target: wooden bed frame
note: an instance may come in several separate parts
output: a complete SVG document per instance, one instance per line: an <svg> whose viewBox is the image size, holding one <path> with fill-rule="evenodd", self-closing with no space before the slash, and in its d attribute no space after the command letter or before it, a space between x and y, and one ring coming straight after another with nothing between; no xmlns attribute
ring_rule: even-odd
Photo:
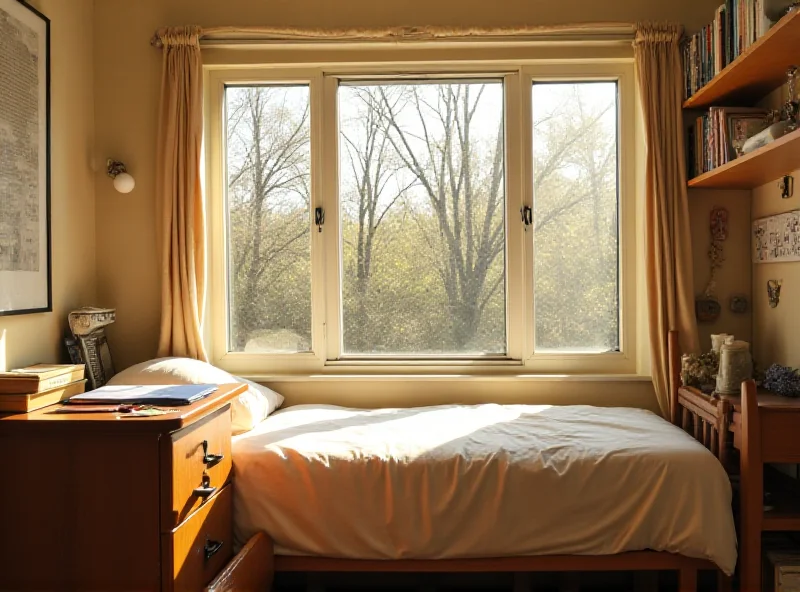
<svg viewBox="0 0 800 592"><path fill-rule="evenodd" d="M679 592L697 592L698 571L711 569L717 573L717 591L729 592L731 588L731 579L724 575L713 562L665 552L649 551L639 551L610 555L549 555L522 557L428 560L358 560L317 557L275 555L274 560L275 572L510 572L515 573L538 572L613 571L638 571L673 570L679 572ZM723 432L717 420L716 409L700 403L688 403L679 410L677 391L680 383L680 360L676 331L669 334L670 366L670 387L673 423L688 430L703 444L718 455L724 451L720 446L720 434L727 434L727 426Z"/></svg>

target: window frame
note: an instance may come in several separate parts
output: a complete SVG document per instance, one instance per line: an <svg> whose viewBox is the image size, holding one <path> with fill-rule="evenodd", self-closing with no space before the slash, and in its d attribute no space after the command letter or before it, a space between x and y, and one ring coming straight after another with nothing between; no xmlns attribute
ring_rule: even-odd
<svg viewBox="0 0 800 592"><path fill-rule="evenodd" d="M205 65L204 178L208 217L209 285L204 333L212 362L230 372L263 377L329 375L436 375L604 374L608 375L635 374L640 361L637 346L637 290L636 223L638 212L635 198L637 161L636 99L633 60L619 57L582 60L524 60L493 63L454 62L422 63L329 63L299 67L295 64L237 67L221 64ZM341 357L341 272L339 211L337 90L339 81L416 78L425 77L443 79L504 78L506 210L505 214L506 318L507 356L463 356ZM535 248L532 231L526 232L518 214L522 205L533 205L532 92L534 81L565 82L612 80L618 82L619 301L620 351L600 353L538 353L534 352L533 279ZM291 354L228 352L227 227L225 176L224 87L244 84L309 84L311 106L311 204L309 222L311 247L312 343L311 352ZM325 223L320 234L312 224L315 207L325 208Z"/></svg>

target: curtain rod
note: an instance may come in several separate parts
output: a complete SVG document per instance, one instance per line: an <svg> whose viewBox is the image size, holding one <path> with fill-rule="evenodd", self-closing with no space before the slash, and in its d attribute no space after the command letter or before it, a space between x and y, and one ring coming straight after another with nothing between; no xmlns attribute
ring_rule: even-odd
<svg viewBox="0 0 800 592"><path fill-rule="evenodd" d="M221 26L202 29L199 37L203 45L220 45L224 44L241 45L279 43L389 42L394 43L412 42L451 41L513 41L528 42L532 41L578 39L606 41L634 39L635 26L630 23L586 23L566 25L502 27L471 27L417 26L374 28L328 29L259 26L241 27ZM162 47L161 37L168 28L161 28L151 38L151 46Z"/></svg>

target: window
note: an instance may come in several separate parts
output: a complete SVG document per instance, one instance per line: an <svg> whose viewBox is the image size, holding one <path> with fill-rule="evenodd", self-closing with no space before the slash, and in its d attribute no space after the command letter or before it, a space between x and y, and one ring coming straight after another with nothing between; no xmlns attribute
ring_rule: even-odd
<svg viewBox="0 0 800 592"><path fill-rule="evenodd" d="M342 249L342 284L343 354L478 355L506 353L504 189L503 81L494 81L345 84L339 88L340 166L340 214Z"/></svg>
<svg viewBox="0 0 800 592"><path fill-rule="evenodd" d="M618 125L617 84L613 82L535 83L532 91L533 111L534 197L533 201L534 265L535 347L537 351L595 352L618 351L620 342L619 325L618 141L617 130Z"/></svg>
<svg viewBox="0 0 800 592"><path fill-rule="evenodd" d="M311 307L310 230L308 222L310 206L310 110L308 86L259 86L231 86L225 89L227 229L228 242L227 281L229 309L228 347L231 352L289 353L311 351Z"/></svg>
<svg viewBox="0 0 800 592"><path fill-rule="evenodd" d="M206 142L211 258L209 311L213 326L208 330L213 361L231 372L257 374L442 373L635 373L636 283L634 85L632 61L569 64L494 63L487 65L381 63L245 68L207 66Z"/></svg>

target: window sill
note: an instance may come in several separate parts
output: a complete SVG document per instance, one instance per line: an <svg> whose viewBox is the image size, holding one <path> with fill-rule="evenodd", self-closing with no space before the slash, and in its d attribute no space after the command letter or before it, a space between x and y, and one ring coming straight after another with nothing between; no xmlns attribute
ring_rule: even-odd
<svg viewBox="0 0 800 592"><path fill-rule="evenodd" d="M569 382L648 382L652 380L650 376L635 374L568 374L508 372L474 373L468 374L456 373L423 374L347 373L323 374L319 373L297 374L245 374L244 377L255 382L327 382L331 381L382 382L401 382L405 381L420 382L524 382L538 383Z"/></svg>

